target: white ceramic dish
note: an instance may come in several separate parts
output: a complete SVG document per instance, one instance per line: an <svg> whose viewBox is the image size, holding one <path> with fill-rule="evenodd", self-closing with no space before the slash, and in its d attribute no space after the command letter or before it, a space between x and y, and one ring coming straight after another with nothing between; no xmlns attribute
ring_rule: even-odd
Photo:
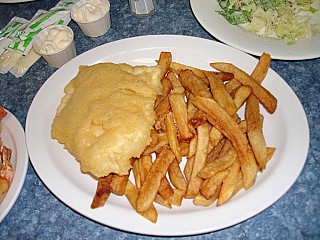
<svg viewBox="0 0 320 240"><path fill-rule="evenodd" d="M220 15L215 10L222 10L216 0L190 0L190 4L193 12L197 20L203 27L206 30L213 36L219 40L238 49L253 55L260 56L262 52L266 52L270 54L273 59L288 60L298 60L311 59L320 57L320 34L308 39L302 40L291 46L287 45L285 41L279 39L265 38L257 36L238 26L231 25Z"/></svg>
<svg viewBox="0 0 320 240"><path fill-rule="evenodd" d="M50 137L51 124L62 96L64 87L77 73L79 65L91 64L110 61L118 63L125 62L134 65L154 65L161 51L172 51L173 60L189 65L205 69L210 69L209 63L215 61L228 61L249 72L253 70L257 62L254 57L228 46L212 41L193 37L165 35L158 36L145 36L120 40L106 44L91 50L73 59L53 74L44 84L35 97L28 112L26 127L26 133L27 145L31 161L36 171L46 186L51 190L53 194L71 208L83 215L102 224L126 231L144 234L169 236L198 234L218 230L241 222L261 212L280 198L293 184L303 168L306 159L309 143L309 128L303 108L295 94L282 78L270 69L263 84L279 99L278 109L274 115L270 115L264 112L265 118L265 133L268 145L276 147L277 151L264 173L259 175L255 186L248 191L241 191L227 203L219 207L213 206L206 208L194 206L190 200L184 200L182 207L176 207L170 210L157 205L159 216L157 224L153 224L143 218L133 210L125 197L117 197L112 195L105 206L94 210L89 208L96 189L97 182L87 174L82 174L78 163L63 147Z"/></svg>
<svg viewBox="0 0 320 240"><path fill-rule="evenodd" d="M11 209L16 201L20 193L24 183L27 171L28 163L28 155L25 140L25 134L23 129L20 123L13 114L6 110L8 113L5 118L1 122L2 129L1 137L4 145L12 150L11 162L13 166L14 170L14 176L12 182L8 191L5 195L0 201L0 223L4 219Z"/></svg>

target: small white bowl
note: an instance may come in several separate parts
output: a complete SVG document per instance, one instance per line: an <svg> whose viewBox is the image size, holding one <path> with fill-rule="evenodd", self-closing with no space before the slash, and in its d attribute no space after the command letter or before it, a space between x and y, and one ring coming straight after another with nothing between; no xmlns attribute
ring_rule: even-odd
<svg viewBox="0 0 320 240"><path fill-rule="evenodd" d="M101 16L96 19L90 20L92 21L87 21L79 18L76 13L80 6L81 6L88 3L96 2L97 1L89 0L81 0L75 4L71 10L71 18L77 23L80 28L84 33L86 35L90 37L97 37L103 35L109 30L111 25L110 16L110 4L108 0L99 0L99 2L105 5L107 9L105 13Z"/></svg>
<svg viewBox="0 0 320 240"><path fill-rule="evenodd" d="M76 52L74 40L74 34L71 28L67 26L63 25L53 25L44 29L39 33L37 35L33 42L33 46L35 51L39 54L53 67L59 68L76 56ZM70 42L63 48L56 51L52 53L47 53L42 51L42 45L44 40L52 28L54 28L60 30L64 30L68 32L72 36L69 40Z"/></svg>

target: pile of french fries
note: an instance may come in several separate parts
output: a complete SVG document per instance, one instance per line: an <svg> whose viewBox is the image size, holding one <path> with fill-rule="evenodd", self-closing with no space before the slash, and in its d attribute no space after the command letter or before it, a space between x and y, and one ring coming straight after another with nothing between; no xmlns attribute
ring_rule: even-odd
<svg viewBox="0 0 320 240"><path fill-rule="evenodd" d="M134 209L142 216L154 223L157 221L158 215L155 203L171 209L172 205L181 206L183 199L193 199L193 203L198 206L208 206L216 202L217 206L225 203L241 189L249 189L255 182L257 173L264 170L275 151L274 147L267 147L263 131L263 116L260 111L260 104L271 114L277 109L277 99L266 89L261 84L265 77L269 68L271 59L269 54L263 53L253 71L250 75L230 63L220 62L211 63L212 71L203 70L172 61L172 56L170 52L161 52L160 56L156 63L164 69L162 78L163 94L158 96L154 108L157 118L151 133L151 142L145 149L141 157L131 159L132 168L128 175L122 176L112 173L107 176L99 178L96 192L90 208L96 208L104 205L111 193L126 197ZM239 116L238 111L243 105L245 109L243 119ZM134 181L128 178L132 171Z"/></svg>

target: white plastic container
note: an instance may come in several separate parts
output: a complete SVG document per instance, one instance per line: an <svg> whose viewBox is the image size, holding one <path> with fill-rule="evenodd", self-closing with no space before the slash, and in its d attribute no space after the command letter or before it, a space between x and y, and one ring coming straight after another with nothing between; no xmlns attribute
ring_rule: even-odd
<svg viewBox="0 0 320 240"><path fill-rule="evenodd" d="M53 67L59 68L76 56L76 51L74 41L74 34L71 28L67 26L63 25L52 25L42 30L36 37L33 42L33 46L35 51L39 54Z"/></svg>
<svg viewBox="0 0 320 240"><path fill-rule="evenodd" d="M110 16L110 4L108 0L81 0L75 4L71 10L71 17L78 25L85 35L92 37L97 37L105 34L109 30L111 25Z"/></svg>

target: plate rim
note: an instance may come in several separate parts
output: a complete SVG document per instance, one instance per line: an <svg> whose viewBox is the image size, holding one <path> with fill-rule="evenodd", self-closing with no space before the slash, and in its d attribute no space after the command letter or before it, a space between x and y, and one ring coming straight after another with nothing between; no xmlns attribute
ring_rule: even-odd
<svg viewBox="0 0 320 240"><path fill-rule="evenodd" d="M29 151L30 158L31 162L39 177L47 188L52 192L54 196L61 200L63 202L69 207L81 215L110 227L125 231L147 235L160 236L181 236L192 235L214 231L222 229L226 227L232 226L248 219L258 214L264 210L269 207L286 193L292 186L301 173L307 157L308 147L305 151L303 162L301 168L299 172L291 184L284 192L271 203L267 206L255 213L245 217L245 219L236 220L232 224L220 227L219 229L211 229L213 228L206 229L194 230L187 232L160 232L144 231L132 229L122 228L118 226L107 224L95 219L95 213L92 218L92 216L88 216L82 212L67 203L56 193L50 188L49 184L44 181L42 176L38 171L35 160L33 160L33 155L32 151ZM168 40L173 38L183 40L190 39L190 41L204 41L209 44L227 47L231 51L236 51L238 54L245 55L253 60L257 61L257 59L239 50L233 48L225 44L202 38L190 36L172 35L148 35L144 36L140 36L122 39L109 43L99 46L84 53L80 55L71 61L70 66L75 62L77 58L82 58L104 48L110 48L116 44L122 44L126 41L131 41L133 40L138 41L143 39L152 40L152 38L160 38L164 40L166 39ZM37 98L42 88L45 88L46 84L50 81L61 72L65 71L68 67L68 63L56 72L50 77L46 81L39 90L34 99L29 109L27 117L26 126L26 130L27 146L29 150L29 143L28 139L29 133L30 115L33 109L33 105ZM272 70L276 74L280 77L292 93L300 105L299 106L304 113L302 117L306 123L306 127L308 138L308 145L309 147L309 128L308 123L303 107L301 103L289 85L284 81L282 77ZM135 214L134 210L132 210Z"/></svg>
<svg viewBox="0 0 320 240"><path fill-rule="evenodd" d="M29 157L26 145L25 134L24 130L19 120L9 110L5 109L7 113L6 117L2 120L2 124L3 124L9 129L10 133L14 139L17 150L16 157L15 162L16 160L16 166L14 176L8 191L2 200L1 204L0 217L0 223L2 222L11 210L19 196L25 182L28 166L29 161ZM12 131L12 126L15 131Z"/></svg>

